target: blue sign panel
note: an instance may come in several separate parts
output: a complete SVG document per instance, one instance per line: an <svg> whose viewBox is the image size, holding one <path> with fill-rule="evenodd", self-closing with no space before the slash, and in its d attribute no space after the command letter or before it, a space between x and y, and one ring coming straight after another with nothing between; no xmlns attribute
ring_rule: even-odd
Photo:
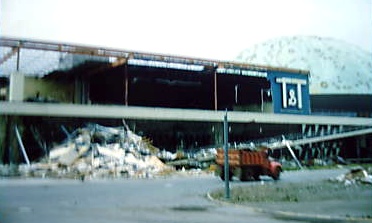
<svg viewBox="0 0 372 223"><path fill-rule="evenodd" d="M310 103L309 86L309 82L308 75L301 74L297 74L275 71L269 71L267 77L270 81L271 85L272 97L273 101L274 113L299 114L310 114Z"/></svg>

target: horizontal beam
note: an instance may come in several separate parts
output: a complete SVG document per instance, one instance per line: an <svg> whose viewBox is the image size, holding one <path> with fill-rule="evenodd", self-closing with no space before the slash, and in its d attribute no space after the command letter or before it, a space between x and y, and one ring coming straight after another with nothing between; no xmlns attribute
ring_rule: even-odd
<svg viewBox="0 0 372 223"><path fill-rule="evenodd" d="M116 105L88 105L70 104L19 102L0 102L0 115L23 116L39 116L62 117L100 118L115 119L122 119L120 118L131 119L158 120L171 121L189 121L212 122L222 122L225 112L223 111L188 109L161 108L151 107L122 106ZM367 126L372 126L372 118L356 118L344 117L324 116L296 115L246 112L232 111L228 113L228 121L231 123L260 123L283 124L309 124L332 125Z"/></svg>
<svg viewBox="0 0 372 223"><path fill-rule="evenodd" d="M368 128L366 129L354 130L352 131L340 133L330 134L332 135L319 136L310 138L306 138L288 141L289 145L292 146L304 145L306 144L322 142L334 140L338 139L351 137L355 136L362 135L372 134L372 128ZM269 148L274 149L284 148L286 146L284 141L280 143L275 143L271 145L268 145Z"/></svg>
<svg viewBox="0 0 372 223"><path fill-rule="evenodd" d="M336 140L336 139L352 137L353 136L371 134L372 132L372 128L367 128L369 129L364 129L356 130L348 132L339 133L323 136L322 136L311 138L306 139L306 138L293 141L290 145L300 145L314 143L325 141Z"/></svg>

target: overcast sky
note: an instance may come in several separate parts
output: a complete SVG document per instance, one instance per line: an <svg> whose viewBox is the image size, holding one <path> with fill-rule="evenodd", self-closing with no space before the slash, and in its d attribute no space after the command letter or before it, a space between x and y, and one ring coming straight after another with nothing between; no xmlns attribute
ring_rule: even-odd
<svg viewBox="0 0 372 223"><path fill-rule="evenodd" d="M14 37L108 47L130 50L214 59L227 60L232 60L243 50L253 45L275 37L298 35L307 35L336 38L358 46L367 51L372 52L372 0L218 0L134 0L130 1L120 0L1 0L1 36Z"/></svg>

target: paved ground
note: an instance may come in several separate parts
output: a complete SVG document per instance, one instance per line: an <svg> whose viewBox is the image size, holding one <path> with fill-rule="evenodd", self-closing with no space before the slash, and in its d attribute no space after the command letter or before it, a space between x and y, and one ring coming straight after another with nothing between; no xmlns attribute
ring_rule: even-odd
<svg viewBox="0 0 372 223"><path fill-rule="evenodd" d="M189 222L266 222L270 223L286 221L264 213L260 213L246 207L228 205L212 202L206 198L206 192L224 187L224 183L218 178L211 175L204 175L200 176L176 176L160 179L131 179L109 180L88 180L84 182L69 180L31 179L0 179L0 223L21 222L33 223L50 222L161 222L170 222L174 223ZM291 172L283 175L283 181L295 182L304 177L315 177L308 172ZM341 171L324 171L318 173L317 177L326 177L337 174ZM239 182L233 182L232 187L243 184Z"/></svg>

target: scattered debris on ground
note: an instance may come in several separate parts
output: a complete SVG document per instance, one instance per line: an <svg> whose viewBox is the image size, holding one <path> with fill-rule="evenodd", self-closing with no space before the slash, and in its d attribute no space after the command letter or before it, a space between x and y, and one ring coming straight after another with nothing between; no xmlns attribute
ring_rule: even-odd
<svg viewBox="0 0 372 223"><path fill-rule="evenodd" d="M348 172L344 174L342 174L334 178L330 178L330 181L335 182L343 183L346 186L353 185L358 183L371 184L372 186L372 175L367 172L368 171L361 167L354 167Z"/></svg>
<svg viewBox="0 0 372 223"><path fill-rule="evenodd" d="M260 183L254 184L238 185L233 187L230 192L230 199L227 201L225 198L225 189L220 189L215 191L210 194L212 198L225 201L241 205L246 205L250 207L254 207L274 211L282 211L294 213L300 212L308 214L312 214L339 217L368 219L372 219L372 209L370 208L372 197L371 185L362 183L365 178L365 170L361 172L359 168L354 169L342 175L346 179L361 179L355 181L356 183L351 186L335 181L329 181L328 178L318 178L313 175L305 181L276 183L266 180L261 181ZM312 170L311 172L321 171L323 170Z"/></svg>

